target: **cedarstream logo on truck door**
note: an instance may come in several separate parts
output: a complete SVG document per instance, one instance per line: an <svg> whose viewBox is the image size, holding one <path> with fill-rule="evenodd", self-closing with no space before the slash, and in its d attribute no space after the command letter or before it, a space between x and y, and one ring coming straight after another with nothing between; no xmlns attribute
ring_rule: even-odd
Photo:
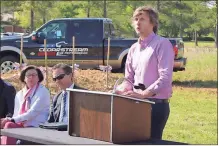
<svg viewBox="0 0 219 146"><path fill-rule="evenodd" d="M67 45L69 43L67 43L63 41L61 42L56 43L56 47L54 48L53 46L55 45L50 45L50 46L48 45L46 49L48 53L46 54L49 56L67 56L72 54L72 48L61 48L61 44ZM74 48L75 55L76 54L88 54L88 48ZM45 54L45 48L43 47L44 48L39 48L39 51L38 56L44 56Z"/></svg>
<svg viewBox="0 0 219 146"><path fill-rule="evenodd" d="M72 48L46 48L47 53L48 51L48 56L67 56L71 54L72 54ZM76 54L88 54L88 48L74 48L75 55ZM39 48L39 51L38 56L42 56L40 55L44 56L45 52L45 48Z"/></svg>

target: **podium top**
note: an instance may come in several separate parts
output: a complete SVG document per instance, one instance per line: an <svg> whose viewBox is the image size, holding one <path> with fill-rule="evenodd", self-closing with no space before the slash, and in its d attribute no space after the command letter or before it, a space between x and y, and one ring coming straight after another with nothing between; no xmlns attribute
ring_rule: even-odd
<svg viewBox="0 0 219 146"><path fill-rule="evenodd" d="M154 104L156 103L147 99L140 99L128 96L121 95L117 94L115 94L108 92L93 91L86 90L76 89L68 88L65 90L70 91L82 93L88 93L93 94L104 95L113 96L111 97L115 96L124 98L137 101L142 102L153 104Z"/></svg>

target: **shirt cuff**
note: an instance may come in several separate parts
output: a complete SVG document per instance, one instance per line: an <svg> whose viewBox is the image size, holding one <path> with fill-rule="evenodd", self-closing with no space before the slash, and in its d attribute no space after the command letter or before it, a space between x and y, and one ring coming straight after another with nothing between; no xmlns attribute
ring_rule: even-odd
<svg viewBox="0 0 219 146"><path fill-rule="evenodd" d="M132 84L127 81L124 81L122 84L123 88L125 89L126 88L129 92L129 90L133 90L133 86L131 85Z"/></svg>
<svg viewBox="0 0 219 146"><path fill-rule="evenodd" d="M145 90L152 92L154 94L158 94L158 85L154 85L156 86L152 85L150 86Z"/></svg>
<svg viewBox="0 0 219 146"><path fill-rule="evenodd" d="M22 118L19 116L15 117L11 117L14 119L15 123L17 123L22 122Z"/></svg>
<svg viewBox="0 0 219 146"><path fill-rule="evenodd" d="M6 117L10 117L11 119L12 115L11 112L10 114L9 112L6 116Z"/></svg>

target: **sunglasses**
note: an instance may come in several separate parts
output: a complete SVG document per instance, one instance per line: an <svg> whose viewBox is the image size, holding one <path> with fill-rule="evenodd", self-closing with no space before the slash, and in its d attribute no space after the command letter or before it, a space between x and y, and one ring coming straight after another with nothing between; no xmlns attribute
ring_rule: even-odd
<svg viewBox="0 0 219 146"><path fill-rule="evenodd" d="M66 74L61 74L59 75L54 78L53 77L53 81L59 80L63 79Z"/></svg>

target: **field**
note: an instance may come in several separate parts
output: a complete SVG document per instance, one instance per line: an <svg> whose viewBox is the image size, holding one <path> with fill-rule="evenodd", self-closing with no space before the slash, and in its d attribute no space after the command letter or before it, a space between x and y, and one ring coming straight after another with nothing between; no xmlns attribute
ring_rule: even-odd
<svg viewBox="0 0 219 146"><path fill-rule="evenodd" d="M166 127L164 131L163 139L167 140L183 142L191 144L218 144L217 137L218 139L217 128L217 83L217 49L215 48L213 43L207 43L199 42L199 47L193 46L193 43L187 42L185 44L185 55L188 59L188 63L185 71L179 72L175 72L173 76L173 95L170 101L170 106L171 110L169 118ZM80 86L91 90L102 91L107 91L112 89L115 82L118 78L123 77L123 74L115 73L109 73L109 87L106 89L105 73L95 70L76 70L75 73L76 83ZM16 76L17 72L12 72L9 74L3 75L3 78L15 85L17 91L20 87L20 83L18 81L18 77ZM50 92L54 94L57 90L57 88L51 80L51 76L50 74L49 81Z"/></svg>
<svg viewBox="0 0 219 146"><path fill-rule="evenodd" d="M185 48L190 51L185 51L185 55L188 59L187 67L185 72L178 72L174 73L173 78L173 95L170 102L171 111L169 119L164 132L164 139L172 140L189 143L190 144L218 144L217 138L218 138L217 130L218 132L217 125L218 125L217 121L217 89L218 83L217 74L217 49L213 47L213 43L206 47L200 47L194 48L190 47L192 43L185 43ZM202 46L206 45L206 43L198 43Z"/></svg>
<svg viewBox="0 0 219 146"><path fill-rule="evenodd" d="M215 47L215 43L211 41L200 41L202 42L198 41L198 47L203 48L214 48ZM185 46L188 48L195 47L195 42L194 41L192 42L185 42Z"/></svg>

